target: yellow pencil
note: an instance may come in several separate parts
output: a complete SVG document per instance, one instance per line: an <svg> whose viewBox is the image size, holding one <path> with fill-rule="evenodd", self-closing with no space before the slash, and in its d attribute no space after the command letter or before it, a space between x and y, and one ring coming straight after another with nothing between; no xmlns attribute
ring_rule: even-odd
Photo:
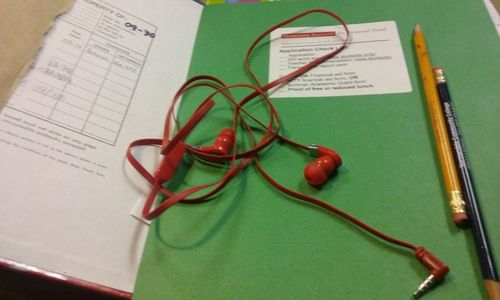
<svg viewBox="0 0 500 300"><path fill-rule="evenodd" d="M467 214L465 208L465 204L462 195L456 167L453 157L452 149L447 135L445 121L440 106L440 102L436 87L431 63L424 36L418 23L414 29L414 42L422 80L425 93L428 110L434 134L435 143L439 157L442 173L445 185L449 198L449 204L451 209L453 220L458 226L463 226L467 221Z"/></svg>

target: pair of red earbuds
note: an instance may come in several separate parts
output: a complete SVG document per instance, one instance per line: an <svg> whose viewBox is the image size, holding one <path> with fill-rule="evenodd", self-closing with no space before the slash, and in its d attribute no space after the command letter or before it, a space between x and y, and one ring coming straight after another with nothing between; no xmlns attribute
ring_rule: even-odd
<svg viewBox="0 0 500 300"><path fill-rule="evenodd" d="M299 14L280 23L266 30L255 39L248 49L245 58L245 68L255 84L234 84L229 86L215 77L208 75L197 75L187 80L176 93L167 113L163 138L148 138L137 140L131 143L127 151L127 158L131 164L152 186L143 208L142 214L147 219L153 219L177 203L200 203L209 201L246 167L253 164L258 172L268 183L281 192L294 198L320 207L348 221L352 224L385 241L414 251L417 259L432 273L419 287L415 295L420 295L436 283L442 281L448 272L448 267L423 248L387 235L366 224L349 214L324 201L285 187L268 174L259 161L259 153L277 139L283 142L306 151L317 159L305 167L304 176L311 186L321 186L343 163L337 152L325 147L314 145L306 146L280 135L280 119L277 112L267 94L273 88L283 85L333 57L345 49L349 36L349 30L345 22L334 13L321 9L313 9ZM265 37L278 28L282 27L309 14L320 14L327 15L338 21L345 31L345 39L336 49L312 61L290 73L264 85L262 85L250 66L250 54ZM226 173L216 181L188 188L178 192L171 191L164 184L172 178L185 153L189 153L203 160L219 163L230 163ZM185 143L186 138L196 125L214 105L212 97L218 94L224 95L234 107L234 115L233 128L225 128L218 134L212 146L191 146ZM180 126L174 115L175 106L185 92L198 87L208 87L214 90L199 106L184 125ZM132 148L149 145L160 147L163 159L152 175L133 155ZM243 106L254 99L261 100L268 106L270 112L268 125L263 123L249 113ZM235 132L239 123L252 142L252 148L243 152L238 152ZM254 91L238 102L230 93L233 88L248 88ZM252 132L253 128L247 123L244 116L259 124L264 132L260 140L256 140ZM155 200L159 193L166 198L159 202ZM176 130L172 130L171 125L175 125ZM172 137L172 132L176 132Z"/></svg>
<svg viewBox="0 0 500 300"><path fill-rule="evenodd" d="M306 165L304 169L304 177L309 184L313 186L320 186L325 183L328 179L342 164L341 158L337 152L331 149L325 147L312 144L307 147L309 154L317 158L312 162ZM218 135L212 145L199 147L199 150L210 154L219 155L229 155L235 141L235 134L232 128L224 128Z"/></svg>

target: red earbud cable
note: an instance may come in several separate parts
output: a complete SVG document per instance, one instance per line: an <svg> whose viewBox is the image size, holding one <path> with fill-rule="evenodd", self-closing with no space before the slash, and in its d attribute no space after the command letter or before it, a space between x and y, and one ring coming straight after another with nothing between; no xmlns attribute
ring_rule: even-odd
<svg viewBox="0 0 500 300"><path fill-rule="evenodd" d="M344 49L349 39L349 30L345 22L334 13L321 9L315 9L301 13L270 28L257 37L247 50L244 63L245 68L255 85L247 84L227 85L216 77L208 75L198 75L187 80L176 93L167 112L163 135L163 139L143 139L132 142L127 151L127 158L131 164L152 186L143 210L143 216L147 219L153 219L177 203L198 203L208 201L244 169L253 163L264 179L281 192L300 200L316 205L341 217L373 235L390 243L413 250L418 258L431 272L432 278L425 281L418 289L426 290L430 284L442 280L448 271L447 267L423 248L391 237L373 228L345 212L321 200L292 190L280 184L265 171L259 160L259 154L276 140L307 151L309 146L301 144L279 134L281 124L279 116L267 93L271 89L287 83L336 55ZM345 38L337 49L312 61L296 70L263 86L250 66L250 56L255 47L267 36L275 30L310 14L325 14L338 21L345 34ZM215 104L215 95L222 95L233 106L233 116L232 129L234 136L231 154L220 154L203 151L198 147L186 144L185 140L198 123L206 116ZM227 171L223 176L214 182L194 187L178 192L169 191L164 184L170 180L186 152L203 160L226 165ZM181 127L175 115L175 107L186 92L199 87L209 88L213 90L201 103L185 124ZM148 145L160 147L163 158L156 171L152 174L140 164L133 154L133 148ZM269 121L266 125L246 110L244 106L252 101L264 101L269 112ZM238 153L238 133L243 134L251 141L251 148ZM251 89L250 93L238 102L231 94L232 89ZM252 128L247 122L246 118L257 124L262 132L258 141ZM166 199L154 206L158 195L163 195Z"/></svg>

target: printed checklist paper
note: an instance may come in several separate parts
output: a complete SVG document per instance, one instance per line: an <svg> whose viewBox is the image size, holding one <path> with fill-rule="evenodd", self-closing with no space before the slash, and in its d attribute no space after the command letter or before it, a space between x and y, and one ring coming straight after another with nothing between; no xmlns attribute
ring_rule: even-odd
<svg viewBox="0 0 500 300"><path fill-rule="evenodd" d="M411 92L412 89L395 21L380 22L348 25L350 36L346 49L318 67L297 78L286 85L274 90L270 97L276 98L295 97L319 97L361 95L397 93ZM329 53L341 46L346 37L345 29L341 26L322 26L320 27L306 27L280 28L273 32L271 36L269 77L271 81L281 77L299 68L312 60Z"/></svg>

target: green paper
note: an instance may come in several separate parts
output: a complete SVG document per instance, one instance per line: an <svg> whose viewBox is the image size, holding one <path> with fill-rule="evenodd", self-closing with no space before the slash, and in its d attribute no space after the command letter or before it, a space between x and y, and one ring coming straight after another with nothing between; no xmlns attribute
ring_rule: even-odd
<svg viewBox="0 0 500 300"><path fill-rule="evenodd" d="M247 47L260 33L281 21L310 8L326 8L339 15L349 24L394 20L397 25L413 89L411 93L315 98L273 99L282 120L285 135L304 144L314 143L335 149L341 154L344 164L336 176L320 189L311 188L303 179L303 167L313 159L299 150L276 143L260 157L262 165L278 182L290 188L325 200L389 235L426 248L451 267L445 281L426 295L425 299L487 299L470 230L459 230L451 220L412 42L413 26L419 22L426 36L433 63L444 68L465 140L480 203L496 261L500 263L500 222L499 213L500 143L500 41L481 1L367 1L328 1L310 0L209 6L204 8L189 74L213 74L229 84L251 83L242 66ZM283 195L268 184L251 166L210 202L196 205L178 204L152 222L134 292L134 299L409 299L419 284L428 276L428 272L415 258L411 251L385 243L326 211ZM216 107L198 126L188 140L194 144L210 144L221 128L231 126L228 106L219 101ZM194 161L184 165L180 188L218 179L222 172ZM251 65L262 82L267 82L269 51L267 44L252 55ZM329 25L329 19L308 17L289 26ZM181 120L185 120L200 101L184 101L180 110ZM248 91L238 90L234 93L241 99ZM200 92L194 92L184 99L195 99ZM265 112L253 107L263 117Z"/></svg>

